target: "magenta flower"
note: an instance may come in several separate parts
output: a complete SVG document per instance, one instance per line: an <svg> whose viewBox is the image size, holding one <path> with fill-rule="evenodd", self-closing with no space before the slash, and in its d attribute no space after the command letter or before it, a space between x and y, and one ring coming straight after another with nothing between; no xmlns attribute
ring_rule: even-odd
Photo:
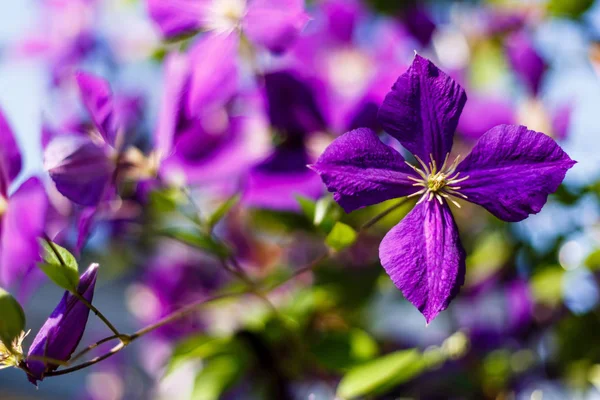
<svg viewBox="0 0 600 400"><path fill-rule="evenodd" d="M34 339L28 353L27 367L31 375L27 376L34 385L38 381L42 381L46 373L56 370L59 366L28 358L34 356L51 358L55 360L68 361L78 345L83 335L89 315L89 308L72 294L68 290ZM98 269L98 264L92 264L81 277L76 291L89 302L92 302Z"/></svg>
<svg viewBox="0 0 600 400"><path fill-rule="evenodd" d="M308 21L308 16L304 10L304 0L172 0L168 1L160 0L146 0L150 16L155 21L164 37L171 38L201 31L207 31L219 34L240 30L254 43L266 48L275 53L280 53L292 44Z"/></svg>
<svg viewBox="0 0 600 400"><path fill-rule="evenodd" d="M9 287L18 283L22 294L26 291L24 279L34 270L36 262L39 261L38 240L44 230L48 201L44 188L40 180L36 178L29 178L13 193L9 196L9 187L21 171L22 161L20 152L11 129L2 112L0 110L0 284Z"/></svg>
<svg viewBox="0 0 600 400"><path fill-rule="evenodd" d="M465 255L449 205L464 200L480 205L502 220L515 222L541 210L549 195L559 187L567 172L575 163L549 136L529 130L525 126L497 125L482 136L465 160L448 161L454 133L466 99L465 90L428 60L417 55L411 67L397 81L381 106L378 117L383 127L417 158L419 166L412 166L394 149L384 144L372 130L363 128L346 133L331 144L312 167L321 177L334 198L347 212L397 197L419 197L419 201L411 212L384 237L379 250L382 265L395 284L421 312L429 322L446 308L463 283L465 272Z"/></svg>

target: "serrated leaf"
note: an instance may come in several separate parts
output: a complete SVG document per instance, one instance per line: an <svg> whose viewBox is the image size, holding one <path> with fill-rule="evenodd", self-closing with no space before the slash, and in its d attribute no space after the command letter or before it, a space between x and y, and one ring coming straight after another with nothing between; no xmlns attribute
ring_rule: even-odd
<svg viewBox="0 0 600 400"><path fill-rule="evenodd" d="M358 235L356 231L351 227L345 224L337 221L333 228L326 238L326 244L330 247L338 251L342 250L352 245L356 240Z"/></svg>
<svg viewBox="0 0 600 400"><path fill-rule="evenodd" d="M217 209L209 218L207 222L208 226L212 229L216 225L217 225L222 218L236 205L237 205L240 199L240 195L234 195L227 200L222 204Z"/></svg>
<svg viewBox="0 0 600 400"><path fill-rule="evenodd" d="M414 349L395 352L351 369L342 379L337 390L337 395L344 399L353 399L361 396L377 394L383 393L398 385L406 382L412 379L424 371L425 367L422 355Z"/></svg>
<svg viewBox="0 0 600 400"><path fill-rule="evenodd" d="M15 338L19 336L24 329L26 320L25 315L21 306L13 296L4 289L0 288L0 340L7 347L9 347Z"/></svg>
<svg viewBox="0 0 600 400"><path fill-rule="evenodd" d="M72 292L76 291L77 286L79 282L79 277L78 264L74 256L66 249L54 243L51 244L44 240L41 241L42 249L42 262L39 266L46 275L56 284L62 288Z"/></svg>
<svg viewBox="0 0 600 400"><path fill-rule="evenodd" d="M188 245L202 250L208 253L221 257L226 257L230 255L229 249L215 241L212 236L198 231L177 229L178 228L167 228L158 231L158 234L174 239Z"/></svg>

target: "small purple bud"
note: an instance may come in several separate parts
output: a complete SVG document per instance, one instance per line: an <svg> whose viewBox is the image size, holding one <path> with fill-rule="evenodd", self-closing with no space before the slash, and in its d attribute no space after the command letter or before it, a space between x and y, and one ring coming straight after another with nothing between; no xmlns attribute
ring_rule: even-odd
<svg viewBox="0 0 600 400"><path fill-rule="evenodd" d="M37 334L29 350L28 357L26 363L30 373L28 377L31 383L37 385L37 381L42 381L46 373L56 370L60 366L29 358L33 357L45 357L57 360L68 361L80 342L86 326L90 309L71 293L67 291L60 302ZM81 277L77 289L78 293L91 303L92 301L97 276L98 264L92 264Z"/></svg>

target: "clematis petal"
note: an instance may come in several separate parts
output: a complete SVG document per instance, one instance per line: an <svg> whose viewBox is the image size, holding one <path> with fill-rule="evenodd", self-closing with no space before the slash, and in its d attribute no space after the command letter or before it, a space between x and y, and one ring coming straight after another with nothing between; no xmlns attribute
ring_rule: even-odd
<svg viewBox="0 0 600 400"><path fill-rule="evenodd" d="M532 42L525 32L521 31L509 36L506 40L506 52L510 63L514 71L530 90L532 94L537 95L541 86L542 79L546 68L546 64L534 47Z"/></svg>
<svg viewBox="0 0 600 400"><path fill-rule="evenodd" d="M110 159L108 149L95 143L85 136L70 135L57 137L50 142L44 153L44 165L59 192L72 201L80 205L91 206L98 204L102 198L110 182L115 167L114 162Z"/></svg>
<svg viewBox="0 0 600 400"><path fill-rule="evenodd" d="M433 200L420 203L397 225L387 233L380 245L379 253L381 262L387 273L406 298L425 316L427 323L431 322L436 316L448 306L464 282L465 270L465 252L461 244L457 227L447 204Z"/></svg>
<svg viewBox="0 0 600 400"><path fill-rule="evenodd" d="M29 274L39 260L38 239L44 231L48 201L44 188L40 180L36 178L31 178L20 186L18 190L9 198L7 208L2 220L2 228L0 246L0 274L3 285L10 286L19 281L23 284L23 280Z"/></svg>
<svg viewBox="0 0 600 400"><path fill-rule="evenodd" d="M22 162L21 154L13 133L1 109L0 110L0 161L4 164L8 179L10 181L14 180L21 170Z"/></svg>
<svg viewBox="0 0 600 400"><path fill-rule="evenodd" d="M307 168L309 157L304 146L280 146L265 160L250 170L248 174L243 200L244 204L254 207L285 211L296 211L300 209L296 196L301 195L315 200L323 194L324 190L323 185L319 177Z"/></svg>
<svg viewBox="0 0 600 400"><path fill-rule="evenodd" d="M190 63L187 55L176 53L171 53L167 58L165 62L165 71L163 96L161 102L160 111L155 138L155 150L159 151L163 157L167 157L171 153L178 122L182 112L184 95L186 91L186 85L189 80Z"/></svg>
<svg viewBox="0 0 600 400"><path fill-rule="evenodd" d="M563 140L568 137L573 113L573 109L572 104L566 103L560 105L554 110L551 123L552 125L553 137L559 140Z"/></svg>
<svg viewBox="0 0 600 400"><path fill-rule="evenodd" d="M206 8L210 2L205 0L146 0L149 15L156 24L165 38L172 38L192 33L201 29L206 12Z"/></svg>
<svg viewBox="0 0 600 400"><path fill-rule="evenodd" d="M58 365L48 364L38 360L34 360L32 356L43 357L64 361L68 361L79 343L84 332L90 311L88 307L69 292L65 292L60 302L35 337L28 353L27 366L32 375L27 376L33 384L44 379L45 374L58 368ZM92 303L97 276L98 264L92 264L81 277L76 291L89 302Z"/></svg>
<svg viewBox="0 0 600 400"><path fill-rule="evenodd" d="M346 133L332 142L311 168L321 175L322 179L329 191L334 193L334 199L343 207L346 212L350 212L359 208L379 203L394 198L406 196L418 191L419 187L413 186L414 182L407 177L412 176L412 171L405 163L404 159L397 151L381 142L377 135L371 129L361 128Z"/></svg>
<svg viewBox="0 0 600 400"><path fill-rule="evenodd" d="M188 100L186 110L188 117L192 118L210 107L221 106L231 98L238 88L237 59L237 51L239 43L239 37L234 34L208 34L199 40L190 51L190 65L192 65L191 77Z"/></svg>
<svg viewBox="0 0 600 400"><path fill-rule="evenodd" d="M115 124L113 94L107 81L102 78L83 72L77 72L76 77L77 83L79 87L81 98L93 121L100 134L108 144L114 147L117 134L117 130Z"/></svg>
<svg viewBox="0 0 600 400"><path fill-rule="evenodd" d="M309 20L308 14L304 11L304 0L251 0L248 6L248 11L242 23L243 30L252 42L263 46L275 53L281 53L291 46L295 41L306 24Z"/></svg>
<svg viewBox="0 0 600 400"><path fill-rule="evenodd" d="M563 180L567 171L575 164L553 139L544 134L529 130L525 126L507 125L499 125L484 134L464 161L458 165L459 178L469 176L466 180L460 183L460 192L468 197L468 201L481 205L497 217L505 221L516 222L524 219L530 214L538 213L546 202L548 195L556 191Z"/></svg>
<svg viewBox="0 0 600 400"><path fill-rule="evenodd" d="M290 71L278 71L280 72L269 73L264 76L265 90L268 107L268 113L270 121L274 128L289 135L301 135L325 129L325 121L317 105L314 94L310 87L307 85Z"/></svg>
<svg viewBox="0 0 600 400"><path fill-rule="evenodd" d="M342 42L351 42L356 28L360 19L366 16L366 11L360 1L354 0L328 0L322 4L322 10L327 18L327 22L326 26L331 36Z"/></svg>
<svg viewBox="0 0 600 400"><path fill-rule="evenodd" d="M431 154L440 166L446 155L451 150L454 133L461 113L466 101L466 95L461 86L450 77L440 70L430 61L420 56L416 55L411 67L402 75L398 78L391 91L386 97L379 111L378 117L381 124L388 133L398 139L405 148L423 160L429 160Z"/></svg>

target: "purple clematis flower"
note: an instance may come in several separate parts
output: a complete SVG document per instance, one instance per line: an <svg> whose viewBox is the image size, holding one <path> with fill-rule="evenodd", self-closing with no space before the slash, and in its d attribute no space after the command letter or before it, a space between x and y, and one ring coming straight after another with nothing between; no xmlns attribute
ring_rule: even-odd
<svg viewBox="0 0 600 400"><path fill-rule="evenodd" d="M424 315L428 323L446 308L464 282L465 268L465 252L461 244L457 227L449 207L449 202L459 206L458 200L466 200L482 206L498 218L511 222L520 221L541 210L549 195L559 187L567 171L576 163L549 137L521 126L499 125L482 135L470 154L461 162L448 162L454 133L466 99L465 90L428 60L417 55L408 71L398 79L379 110L378 118L383 127L417 158L419 166L409 165L396 150L384 144L372 130L363 128L346 133L331 144L312 167L321 177L334 198L347 212L397 197L420 197L414 209L384 237L379 250L382 265L397 287Z"/></svg>
<svg viewBox="0 0 600 400"><path fill-rule="evenodd" d="M85 206L95 206L108 195L111 189L111 183L116 168L117 154L123 143L118 127L119 123L122 119L115 110L112 92L108 83L103 79L90 74L80 72L76 75L76 79L82 100L91 118L95 130L89 135L82 134L60 135L51 140L46 147L44 157L44 165L59 192L75 203Z"/></svg>
<svg viewBox="0 0 600 400"><path fill-rule="evenodd" d="M11 129L2 112L0 110L0 283L4 286L9 287L20 283L21 296L26 292L26 283L25 278L33 271L36 263L39 259L38 250L38 239L44 230L48 200L43 185L38 178L30 178L26 181L13 193L9 196L9 187L20 172L22 163L20 152Z"/></svg>
<svg viewBox="0 0 600 400"><path fill-rule="evenodd" d="M90 309L71 293L67 291L55 309L34 339L28 353L27 366L30 373L27 378L34 384L43 380L46 373L56 370L59 365L49 364L32 358L32 356L51 358L57 360L68 361L80 342L86 326ZM88 301L92 303L98 268L98 264L92 264L81 277L76 291Z"/></svg>
<svg viewBox="0 0 600 400"><path fill-rule="evenodd" d="M323 193L321 181L305 167L311 161L306 145L308 135L325 129L325 121L316 103L313 91L301 78L291 71L270 72L264 76L265 87L264 89L268 115L272 126L281 134L281 142L266 159L254 166L248 173L243 199L246 205L283 211L295 211L300 208L295 196L299 195L316 199Z"/></svg>
<svg viewBox="0 0 600 400"><path fill-rule="evenodd" d="M304 0L172 0L168 1L160 0L147 0L147 5L150 16L155 21L164 37L171 38L201 31L209 31L217 34L233 32L240 29L254 43L266 48L275 53L283 52L297 37L309 19L304 10Z"/></svg>
<svg viewBox="0 0 600 400"><path fill-rule="evenodd" d="M535 48L533 42L524 31L520 31L514 33L507 37L506 42L506 54L511 66L516 74L528 88L533 95L537 95L541 87L543 77L547 67L546 63Z"/></svg>

